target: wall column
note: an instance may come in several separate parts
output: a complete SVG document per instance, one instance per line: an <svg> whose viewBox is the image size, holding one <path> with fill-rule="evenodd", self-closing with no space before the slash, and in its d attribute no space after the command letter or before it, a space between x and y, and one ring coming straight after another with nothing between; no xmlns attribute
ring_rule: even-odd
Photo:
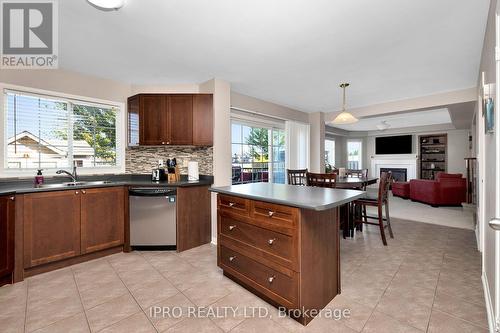
<svg viewBox="0 0 500 333"><path fill-rule="evenodd" d="M321 173L325 172L325 163L324 159L325 153L325 114L322 112L309 113L310 133L310 166L311 172L317 172Z"/></svg>

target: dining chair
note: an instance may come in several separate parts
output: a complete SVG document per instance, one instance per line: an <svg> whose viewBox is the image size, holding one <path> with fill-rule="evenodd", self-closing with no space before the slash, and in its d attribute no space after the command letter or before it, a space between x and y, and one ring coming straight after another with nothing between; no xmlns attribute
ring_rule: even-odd
<svg viewBox="0 0 500 333"><path fill-rule="evenodd" d="M313 173L307 172L306 175L307 181L307 185L311 186L322 187L335 188L336 186L337 173Z"/></svg>
<svg viewBox="0 0 500 333"><path fill-rule="evenodd" d="M287 169L287 174L288 184L291 185L307 185L306 180L306 175L308 170L307 168L305 169L297 169L293 170L291 169Z"/></svg>
<svg viewBox="0 0 500 333"><path fill-rule="evenodd" d="M379 226L381 236L384 246L387 246L387 242L385 234L385 228L387 227L391 238L395 238L394 237L390 221L388 195L390 185L392 181L392 172L382 172L380 179L378 193L377 197L366 196L365 198L358 199L354 201L354 225L366 224L377 225ZM377 207L377 217L367 215L366 210L367 206ZM374 219L378 222L371 222L367 219ZM383 209L385 206L385 219L383 216ZM388 223L384 227L384 220ZM358 214L355 212L361 212L361 216Z"/></svg>

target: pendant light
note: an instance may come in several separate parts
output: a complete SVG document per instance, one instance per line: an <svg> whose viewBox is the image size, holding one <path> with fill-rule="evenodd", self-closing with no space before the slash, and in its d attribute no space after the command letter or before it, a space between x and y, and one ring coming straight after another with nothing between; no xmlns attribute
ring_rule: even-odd
<svg viewBox="0 0 500 333"><path fill-rule="evenodd" d="M343 90L343 99L342 112L338 115L335 118L332 123L335 124L350 124L355 123L359 120L350 113L346 111L346 93L345 91L347 86L348 88L349 84L350 83L343 83L339 85Z"/></svg>
<svg viewBox="0 0 500 333"><path fill-rule="evenodd" d="M125 0L86 0L93 5L102 9L106 9L108 10L121 8L124 4Z"/></svg>

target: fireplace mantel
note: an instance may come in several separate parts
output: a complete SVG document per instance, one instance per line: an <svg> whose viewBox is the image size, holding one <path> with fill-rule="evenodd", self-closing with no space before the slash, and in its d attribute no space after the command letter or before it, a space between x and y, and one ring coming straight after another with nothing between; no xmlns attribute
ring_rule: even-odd
<svg viewBox="0 0 500 333"><path fill-rule="evenodd" d="M371 167L370 174L377 178L380 174L380 168L407 168L407 180L416 179L417 177L417 158L382 158L372 157L371 162Z"/></svg>

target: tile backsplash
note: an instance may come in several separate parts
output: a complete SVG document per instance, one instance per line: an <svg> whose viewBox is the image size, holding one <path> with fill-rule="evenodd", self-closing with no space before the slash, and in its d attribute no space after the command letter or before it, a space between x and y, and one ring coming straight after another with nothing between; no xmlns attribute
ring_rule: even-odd
<svg viewBox="0 0 500 333"><path fill-rule="evenodd" d="M149 174L153 168L157 167L158 160L161 159L166 163L166 159L171 159L175 157L181 170L181 174L187 174L187 163L185 168L184 165L184 161L197 161L199 164L199 173L202 175L213 175L213 147L176 146L157 146L153 147L130 147L126 148L126 173L143 174Z"/></svg>

